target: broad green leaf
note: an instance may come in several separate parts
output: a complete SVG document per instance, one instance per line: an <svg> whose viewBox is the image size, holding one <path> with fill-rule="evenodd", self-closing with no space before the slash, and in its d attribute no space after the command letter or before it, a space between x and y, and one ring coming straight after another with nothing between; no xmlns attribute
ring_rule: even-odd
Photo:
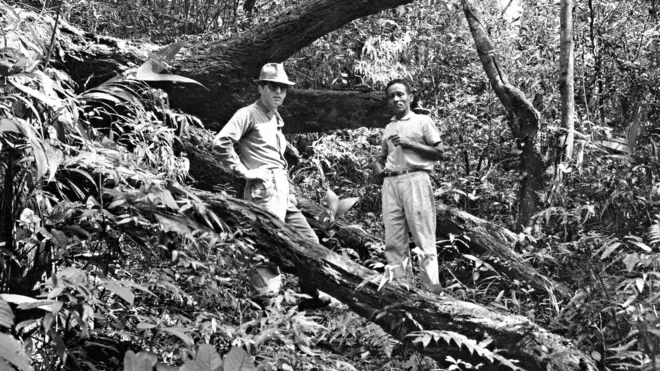
<svg viewBox="0 0 660 371"><path fill-rule="evenodd" d="M627 241L639 247L643 250L647 252L651 252L652 250L649 246L644 243L640 241L630 240Z"/></svg>
<svg viewBox="0 0 660 371"><path fill-rule="evenodd" d="M14 315L8 303L0 298L0 326L8 328L12 327L14 323Z"/></svg>
<svg viewBox="0 0 660 371"><path fill-rule="evenodd" d="M156 371L180 371L180 367L170 365L162 364L164 363L160 363L156 364Z"/></svg>
<svg viewBox="0 0 660 371"><path fill-rule="evenodd" d="M48 311L53 311L52 305L58 301L46 300L38 300L30 297L14 294L0 294L0 299L6 302L18 305L17 309L28 309L37 308Z"/></svg>
<svg viewBox="0 0 660 371"><path fill-rule="evenodd" d="M124 287L113 281L108 280L103 282L102 285L103 286L123 299L131 305L133 305L134 300L135 296L129 288Z"/></svg>
<svg viewBox="0 0 660 371"><path fill-rule="evenodd" d="M116 104L120 104L121 102L119 99L112 95L107 93L91 91L92 92L88 92L84 93L83 98L84 98L89 101L90 100L107 100L112 102Z"/></svg>
<svg viewBox="0 0 660 371"><path fill-rule="evenodd" d="M168 62L174 59L175 56L186 43L186 41L178 41L164 47L153 53L154 56L160 59L164 60ZM156 72L162 72L160 71L153 71Z"/></svg>
<svg viewBox="0 0 660 371"><path fill-rule="evenodd" d="M604 250L603 254L601 256L601 260L603 260L605 259L616 250L616 248L620 246L622 244L619 242L614 242L606 247Z"/></svg>
<svg viewBox="0 0 660 371"><path fill-rule="evenodd" d="M248 353L244 349L240 347L233 347L227 355L225 356L224 361L225 366L223 371L256 371L257 369Z"/></svg>
<svg viewBox="0 0 660 371"><path fill-rule="evenodd" d="M171 215L155 214L157 219L162 226L165 231L172 231L182 235L190 235L191 231L188 225L191 221L184 220L187 218Z"/></svg>
<svg viewBox="0 0 660 371"><path fill-rule="evenodd" d="M336 214L338 210L339 200L336 194L330 189L328 189L326 193L326 198L327 208L331 211L333 216L336 215Z"/></svg>
<svg viewBox="0 0 660 371"><path fill-rule="evenodd" d="M349 210L353 207L353 205L360 199L357 197L351 197L353 198L348 198L340 200L338 204L336 216L338 218L340 217Z"/></svg>
<svg viewBox="0 0 660 371"><path fill-rule="evenodd" d="M634 269L634 268L636 264L640 261L639 255L636 253L632 253L634 254L627 254L623 261L629 273L630 272Z"/></svg>
<svg viewBox="0 0 660 371"><path fill-rule="evenodd" d="M23 371L33 371L33 369L29 363L29 358L22 349L21 345L18 341L8 334L0 333L0 360L3 360L19 369Z"/></svg>
<svg viewBox="0 0 660 371"><path fill-rule="evenodd" d="M139 72L135 74L135 79L143 81L165 81L196 84L200 86L206 88L206 87L197 81L189 78L177 75L167 74L161 74L150 72Z"/></svg>
<svg viewBox="0 0 660 371"><path fill-rule="evenodd" d="M613 140L614 141L605 141L605 140L600 142L601 145L607 148L628 154L628 155L632 153L631 149L626 142L625 138L621 138L622 142L617 141Z"/></svg>
<svg viewBox="0 0 660 371"><path fill-rule="evenodd" d="M52 312L62 306L57 304L62 302L55 300L37 300L33 302L28 302L22 303L17 306L17 309L23 310L27 310L35 308L38 308Z"/></svg>
<svg viewBox="0 0 660 371"><path fill-rule="evenodd" d="M151 323L138 323L136 327L141 330L149 330L158 327L158 325Z"/></svg>
<svg viewBox="0 0 660 371"><path fill-rule="evenodd" d="M223 361L213 347L208 344L204 344L199 347L196 355L195 360L187 360L179 371L223 371ZM232 370L235 371L241 371L239 368L229 367L225 359L225 364L224 371ZM255 367L254 371L256 371Z"/></svg>
<svg viewBox="0 0 660 371"><path fill-rule="evenodd" d="M162 201L164 205L173 210L178 210L179 206L174 199L171 193L167 190L161 190L157 192L154 192L154 196L155 196Z"/></svg>
<svg viewBox="0 0 660 371"><path fill-rule="evenodd" d="M169 333L177 337L183 341L187 346L191 346L194 345L194 340L188 335L184 332L184 329L180 328L161 328L162 331L165 332Z"/></svg>
<svg viewBox="0 0 660 371"><path fill-rule="evenodd" d="M50 233L54 238L54 242L56 242L57 246L61 248L65 248L66 247L68 243L68 239L65 233L57 229L51 229Z"/></svg>
<svg viewBox="0 0 660 371"><path fill-rule="evenodd" d="M142 102L136 93L134 95L133 90L129 88L120 84L107 83L90 90L90 91L83 93L82 98L87 100L90 95L98 97L96 94L92 95L90 94L95 93L103 93L108 94L124 102L128 102L133 104L137 106L142 106ZM103 99L107 99L104 95Z"/></svg>
<svg viewBox="0 0 660 371"><path fill-rule="evenodd" d="M43 93L39 91L21 84L10 77L9 81L13 86L20 90L24 93L40 101L50 107L54 109L58 109L63 105L59 99L53 99L47 96Z"/></svg>
<svg viewBox="0 0 660 371"><path fill-rule="evenodd" d="M157 357L155 353L144 351L140 352L137 354L130 350L125 353L124 360L124 371L152 371L157 362Z"/></svg>
<svg viewBox="0 0 660 371"><path fill-rule="evenodd" d="M45 141L42 143L46 154L47 154L47 163L49 176L47 182L49 182L53 180L57 171L58 167L62 164L64 157L63 152L59 149L52 146Z"/></svg>
<svg viewBox="0 0 660 371"><path fill-rule="evenodd" d="M353 366L350 364L344 361L340 361L338 360L337 359L336 364L339 370L353 371L357 371L357 369Z"/></svg>
<svg viewBox="0 0 660 371"><path fill-rule="evenodd" d="M23 132L16 121L10 119L4 118L0 118L0 133L4 132L8 132L23 133Z"/></svg>

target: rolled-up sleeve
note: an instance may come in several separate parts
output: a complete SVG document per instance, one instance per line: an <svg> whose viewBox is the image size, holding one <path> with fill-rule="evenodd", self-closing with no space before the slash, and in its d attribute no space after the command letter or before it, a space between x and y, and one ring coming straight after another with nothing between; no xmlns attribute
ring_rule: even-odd
<svg viewBox="0 0 660 371"><path fill-rule="evenodd" d="M233 146L238 143L248 130L250 125L250 115L248 110L243 108L236 112L230 120L215 137L213 141L213 152L220 160L224 164L229 167L233 173L244 178L248 170L241 161Z"/></svg>
<svg viewBox="0 0 660 371"><path fill-rule="evenodd" d="M441 143L441 139L438 131L432 119L428 117L424 120L423 131L424 139L427 145L434 146Z"/></svg>

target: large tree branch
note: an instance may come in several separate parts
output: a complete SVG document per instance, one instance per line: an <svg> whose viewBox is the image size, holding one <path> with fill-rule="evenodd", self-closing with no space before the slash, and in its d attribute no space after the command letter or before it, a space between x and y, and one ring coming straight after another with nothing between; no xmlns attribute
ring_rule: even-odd
<svg viewBox="0 0 660 371"><path fill-rule="evenodd" d="M276 264L295 270L297 275L346 304L356 313L378 324L387 332L402 341L411 340L406 337L416 331L439 332L454 332L478 341L491 340L494 347L503 351L502 355L520 361L519 366L527 370L596 370L593 360L580 351L569 341L538 326L524 317L510 314L471 303L434 295L416 289L408 290L396 284L386 283L379 291L377 282L368 282L377 274L317 244L306 241L280 221L264 210L249 203L219 194L199 191L198 196L206 202L217 215L231 227L240 228L245 236L250 238L258 249ZM456 353L446 351L448 347L442 341L438 344L432 341L427 348L419 349L439 361L445 361L446 355ZM473 356L466 347L458 350L469 358Z"/></svg>
<svg viewBox="0 0 660 371"><path fill-rule="evenodd" d="M270 61L282 61L319 37L338 28L354 19L413 1L412 0L360 1L309 0L284 12L273 22L261 25L225 41L185 46L175 61L176 71L168 71L198 80L210 90L188 85L156 84L169 92L172 107L182 109L201 118L209 129L218 131L237 109L255 100L257 96L253 81L263 64ZM387 112L383 108L383 96L382 92L356 91L325 91L292 89L281 111L286 123L285 132L290 133L361 127L382 127L388 122ZM65 68L82 89L96 86L132 66L139 65L161 46L145 43L139 43L86 33L63 22L57 32L57 65ZM48 49L54 21L47 17L41 17L31 12L16 8L25 29L20 32L7 32L7 47L20 51L27 62L0 66L0 73L18 73L41 59ZM33 35L33 41L37 48L26 47L19 38L21 32Z"/></svg>

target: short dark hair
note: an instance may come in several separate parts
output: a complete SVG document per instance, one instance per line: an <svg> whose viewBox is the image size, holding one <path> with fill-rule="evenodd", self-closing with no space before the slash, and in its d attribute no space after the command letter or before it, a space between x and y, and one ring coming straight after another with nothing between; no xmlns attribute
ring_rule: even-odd
<svg viewBox="0 0 660 371"><path fill-rule="evenodd" d="M384 91L385 91L387 97L387 92L390 86L394 85L395 84L403 84L406 89L406 91L409 95L412 94L412 88L409 82L408 81L403 79L398 78L390 81L386 86Z"/></svg>

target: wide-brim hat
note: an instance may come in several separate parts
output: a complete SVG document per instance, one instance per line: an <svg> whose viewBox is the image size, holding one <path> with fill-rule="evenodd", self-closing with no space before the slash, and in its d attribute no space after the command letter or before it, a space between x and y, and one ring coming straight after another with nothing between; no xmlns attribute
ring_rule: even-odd
<svg viewBox="0 0 660 371"><path fill-rule="evenodd" d="M274 82L284 84L291 86L296 84L294 82L290 81L285 71L282 63L267 63L261 69L259 77L255 82L265 81L270 82Z"/></svg>

